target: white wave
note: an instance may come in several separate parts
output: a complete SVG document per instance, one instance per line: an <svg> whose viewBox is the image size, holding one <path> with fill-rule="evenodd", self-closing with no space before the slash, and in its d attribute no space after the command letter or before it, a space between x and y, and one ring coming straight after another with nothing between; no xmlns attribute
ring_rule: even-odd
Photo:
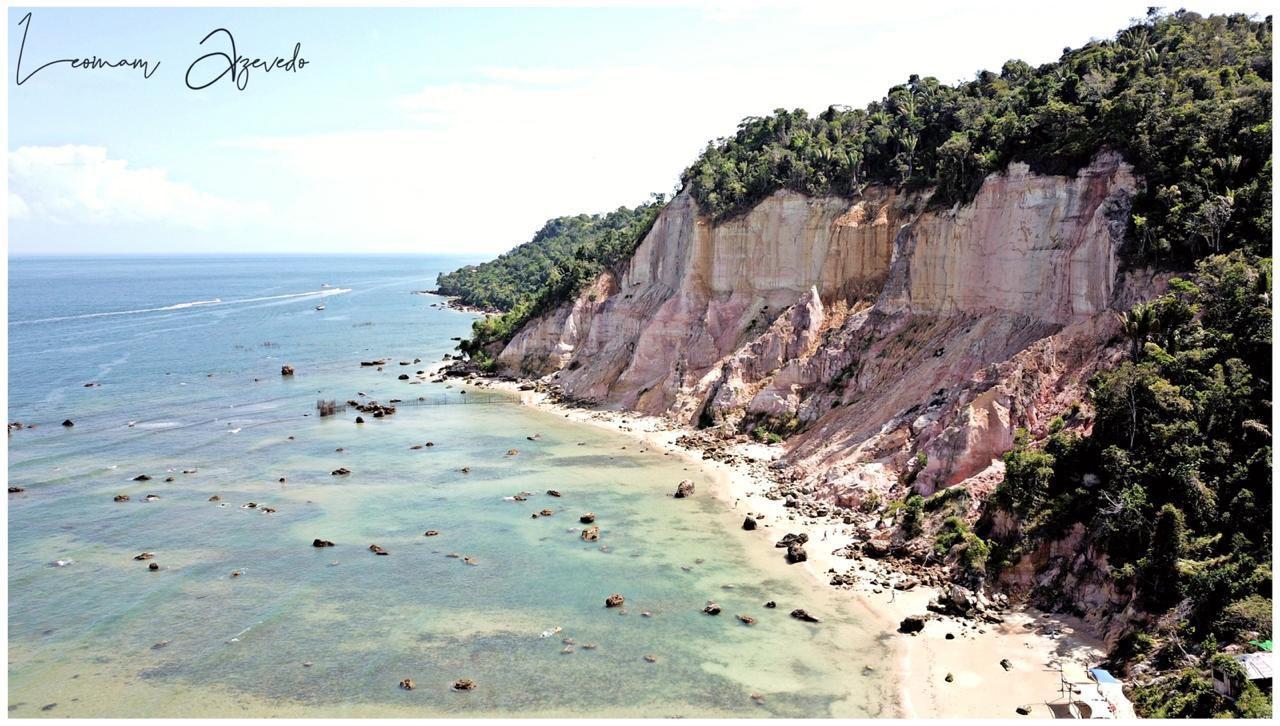
<svg viewBox="0 0 1280 726"><path fill-rule="evenodd" d="M76 315L45 318L32 320L12 321L12 325L44 323L102 317L176 311L199 307L231 305L279 300L324 297L352 292L350 288L327 288L320 290L305 292L229 300L224 301L219 298L183 302L161 307L116 311L99 312Z"/></svg>

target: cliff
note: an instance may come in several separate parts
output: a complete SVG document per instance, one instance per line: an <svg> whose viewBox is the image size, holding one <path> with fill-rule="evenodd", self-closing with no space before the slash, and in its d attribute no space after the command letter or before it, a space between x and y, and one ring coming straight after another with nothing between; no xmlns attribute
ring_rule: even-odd
<svg viewBox="0 0 1280 726"><path fill-rule="evenodd" d="M843 507L904 497L907 487L924 496L963 483L971 495L972 513L1003 476L1002 458L1020 427L1043 436L1050 421L1084 399L1087 378L1123 356L1115 313L1154 292L1151 277L1120 274L1117 262L1135 182L1131 167L1113 153L1102 153L1073 178L1035 175L1022 163L987 177L971 204L943 210L926 208L927 192L906 193L874 185L852 200L778 191L741 216L714 226L685 192L668 204L625 268L605 274L573 301L527 324L498 355L505 372L544 378L572 399L662 416L684 425L722 424L741 431L761 426L787 436L782 465L807 493ZM1031 587L1026 564L1014 583Z"/></svg>

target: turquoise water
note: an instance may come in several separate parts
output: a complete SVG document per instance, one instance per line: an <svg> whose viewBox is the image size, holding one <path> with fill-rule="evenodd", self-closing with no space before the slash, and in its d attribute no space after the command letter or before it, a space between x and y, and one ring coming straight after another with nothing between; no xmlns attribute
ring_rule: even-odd
<svg viewBox="0 0 1280 726"><path fill-rule="evenodd" d="M11 716L548 716L891 716L886 647L853 610L774 558L762 559L734 514L708 494L711 475L628 439L513 403L401 407L395 415L356 426L352 410L322 420L313 411L316 399L463 399L457 387L396 380L437 362L469 328L472 316L431 306L440 299L414 293L458 261L426 257L10 260L10 419L37 426L9 434L9 484L26 488L9 500L9 707ZM579 513L597 513L601 541L581 542ZM667 496L682 477L699 483L699 497L681 501ZM821 625L802 624L786 614L801 606L825 618ZM626 614L602 606L613 591L627 596ZM448 684L464 676L478 682L474 692L453 693ZM725 609L718 618L699 611L712 598ZM358 366L372 357L389 360L382 371ZM132 556L153 551L158 572ZM759 619L750 629L732 618L738 612ZM391 554L380 558L366 549L375 542ZM312 548L314 538L333 540L334 548ZM298 371L289 379L278 374L286 362Z"/></svg>

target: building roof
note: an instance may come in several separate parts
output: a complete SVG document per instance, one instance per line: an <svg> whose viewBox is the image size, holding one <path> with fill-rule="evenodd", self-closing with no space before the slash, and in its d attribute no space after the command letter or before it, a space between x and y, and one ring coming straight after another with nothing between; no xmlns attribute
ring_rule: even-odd
<svg viewBox="0 0 1280 726"><path fill-rule="evenodd" d="M1261 652L1234 656L1245 670L1246 676L1250 681L1269 680L1273 678L1272 653L1266 652Z"/></svg>

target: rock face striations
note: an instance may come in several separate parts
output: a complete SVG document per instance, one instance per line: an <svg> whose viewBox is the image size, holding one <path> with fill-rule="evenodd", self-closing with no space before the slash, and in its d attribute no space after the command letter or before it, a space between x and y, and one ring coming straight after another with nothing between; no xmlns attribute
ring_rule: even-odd
<svg viewBox="0 0 1280 726"><path fill-rule="evenodd" d="M625 267L604 273L576 297L525 325L496 357L504 373L541 379L571 400L665 417L686 426L717 426L732 432L765 430L783 435L785 454L773 465L812 499L849 509L964 484L969 520L1003 478L1002 455L1012 447L1016 429L1025 428L1037 439L1084 397L1091 374L1114 365L1125 355L1116 313L1158 293L1161 281L1148 271L1121 271L1118 261L1135 181L1132 168L1114 153L1103 152L1074 177L1036 175L1019 162L986 178L971 204L942 209L928 207L928 191L909 193L872 185L854 200L777 192L740 217L714 224L683 191L664 210ZM1075 602L1111 601L1099 614L1124 611L1128 593L1111 592L1092 559L1076 557L1056 575ZM1030 591L1053 553L1024 557L1002 580L1014 590ZM1096 624L1115 633L1114 623Z"/></svg>
<svg viewBox="0 0 1280 726"><path fill-rule="evenodd" d="M683 192L665 209L624 270L604 274L576 298L526 325L497 356L508 373L545 378L569 398L671 418L682 424L726 424L743 430L760 426L789 434L785 459L826 498L838 506L853 506L866 496L883 493L906 473L922 495L965 481L988 492L1001 476L1000 456L1011 447L1016 427L1042 432L1050 420L1081 398L1087 376L1120 356L1113 313L1152 293L1151 285L1119 272L1117 259L1135 180L1130 166L1113 153L1102 153L1074 178L1036 175L1020 163L987 178L972 203L948 209L927 209L928 193L905 193L873 186L853 200L777 192L740 217L714 225Z"/></svg>

